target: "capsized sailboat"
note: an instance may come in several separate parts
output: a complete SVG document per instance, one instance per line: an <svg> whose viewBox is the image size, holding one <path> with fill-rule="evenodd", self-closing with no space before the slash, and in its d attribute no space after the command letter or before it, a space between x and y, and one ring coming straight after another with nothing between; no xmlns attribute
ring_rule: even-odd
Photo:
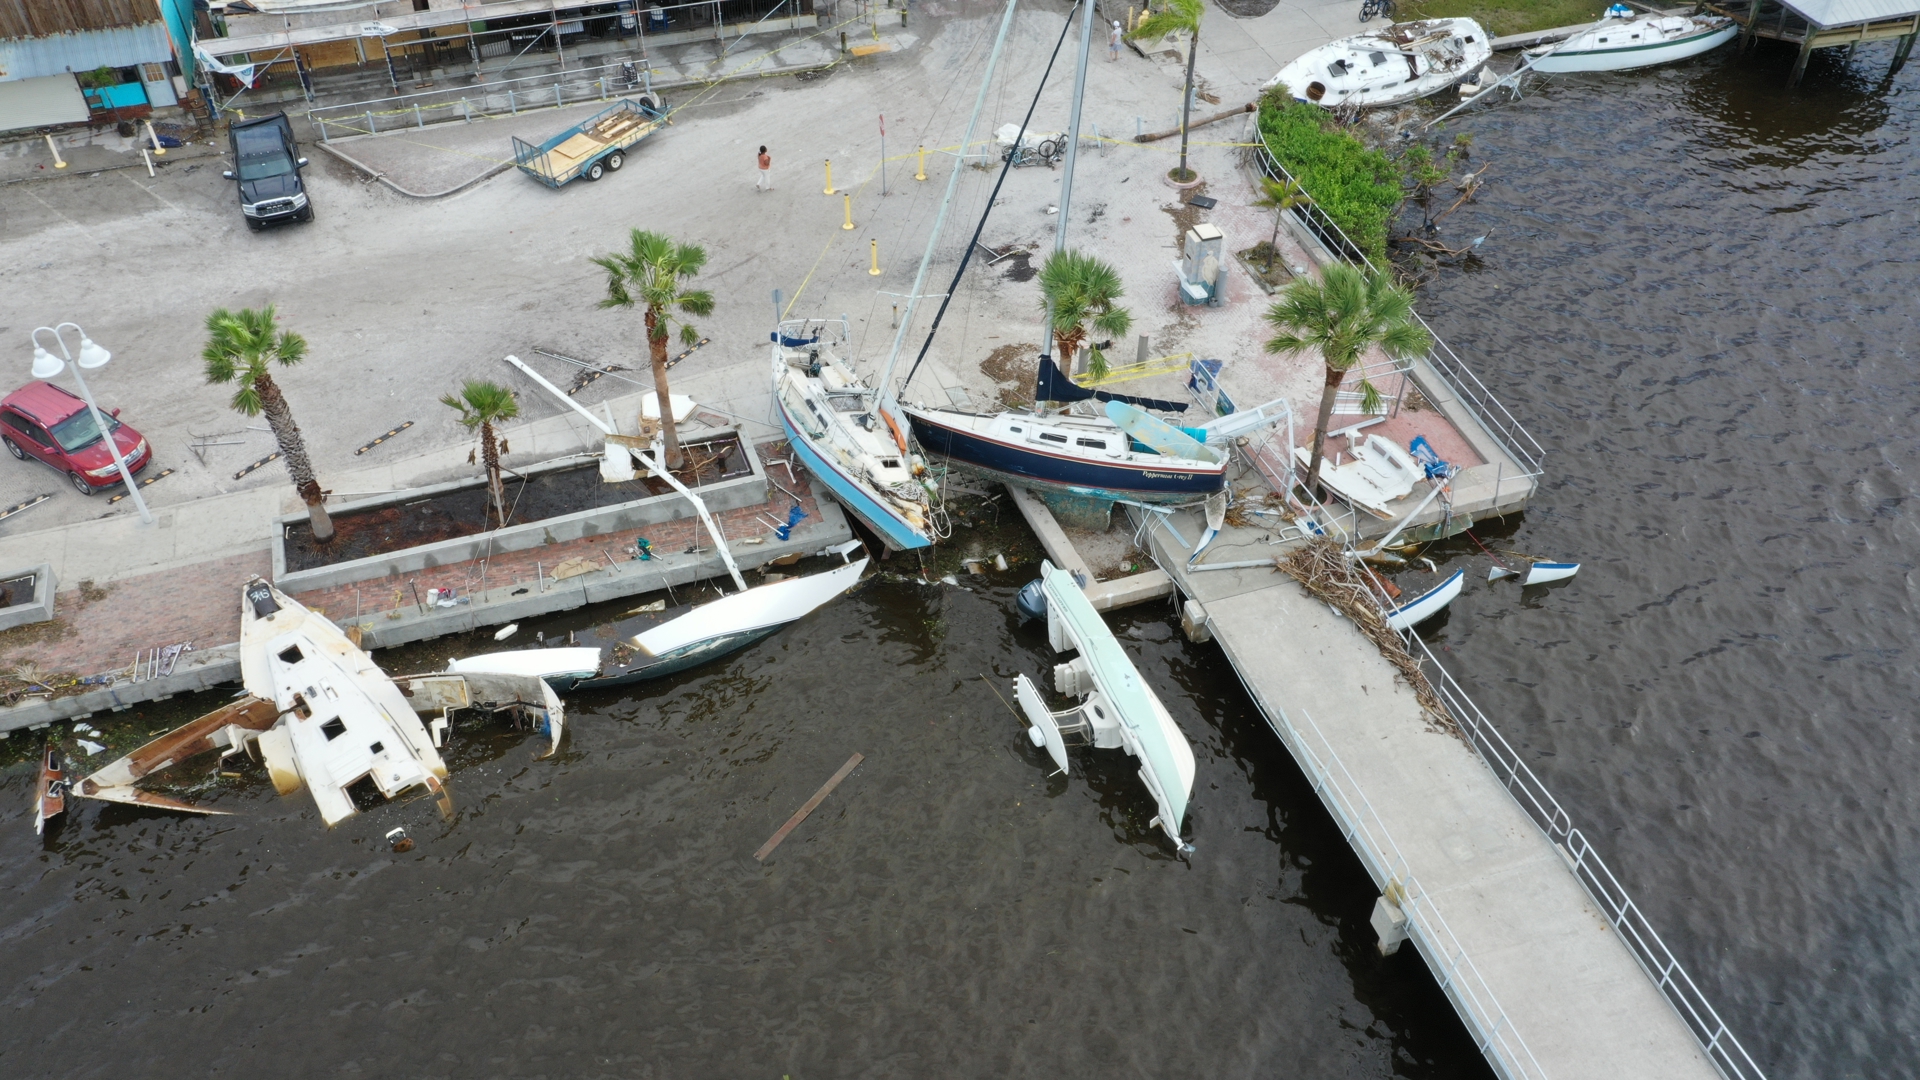
<svg viewBox="0 0 1920 1080"><path fill-rule="evenodd" d="M768 583L695 607L633 613L615 625L593 628L574 636L590 645L495 652L452 660L447 670L459 673L502 673L541 677L560 692L612 688L673 674L739 650L812 613L856 585L869 561L863 558L822 573Z"/></svg>
<svg viewBox="0 0 1920 1080"><path fill-rule="evenodd" d="M1056 651L1078 651L1076 659L1055 667L1055 690L1084 700L1078 707L1058 713L1048 710L1035 684L1024 673L1015 677L1015 695L1030 724L1027 735L1034 746L1044 748L1062 773L1069 770L1068 743L1124 750L1140 761L1139 776L1156 803L1157 813L1150 825L1164 831L1182 850L1192 850L1180 836L1196 771L1191 745L1156 694L1148 687L1109 629L1070 574L1043 561L1040 582L1046 605L1049 642Z"/></svg>

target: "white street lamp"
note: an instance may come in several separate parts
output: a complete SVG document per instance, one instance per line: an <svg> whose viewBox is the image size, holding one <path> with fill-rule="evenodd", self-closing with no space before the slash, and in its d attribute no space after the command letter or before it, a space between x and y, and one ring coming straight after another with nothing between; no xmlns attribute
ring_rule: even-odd
<svg viewBox="0 0 1920 1080"><path fill-rule="evenodd" d="M81 373L81 369L93 370L104 366L111 360L111 353L91 340L77 324L65 322L55 327L40 327L33 330L34 356L31 372L36 379L51 380L71 364L75 380L126 486L128 492L138 509L143 522L151 524L154 520L137 487L127 462L113 438L110 425L99 409ZM70 352L62 334L63 330L70 327L79 335L80 345L77 360ZM61 353L57 358L41 345L37 336L44 331L53 335Z"/></svg>

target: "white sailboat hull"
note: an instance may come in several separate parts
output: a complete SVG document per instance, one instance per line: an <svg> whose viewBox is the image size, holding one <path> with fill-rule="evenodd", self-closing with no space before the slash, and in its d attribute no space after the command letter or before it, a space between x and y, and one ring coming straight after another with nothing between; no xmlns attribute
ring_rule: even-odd
<svg viewBox="0 0 1920 1080"><path fill-rule="evenodd" d="M1738 32L1738 26L1727 19L1665 17L1621 22L1610 21L1576 35L1533 62L1532 70L1547 73L1567 73L1629 70L1687 59L1705 53L1731 40ZM1686 23L1685 28L1662 28L1667 23Z"/></svg>
<svg viewBox="0 0 1920 1080"><path fill-rule="evenodd" d="M1318 46L1288 63L1262 89L1285 86L1294 99L1327 107L1373 108L1400 104L1424 98L1461 82L1476 74L1493 55L1488 34L1476 21L1466 18L1450 18L1390 25Z"/></svg>

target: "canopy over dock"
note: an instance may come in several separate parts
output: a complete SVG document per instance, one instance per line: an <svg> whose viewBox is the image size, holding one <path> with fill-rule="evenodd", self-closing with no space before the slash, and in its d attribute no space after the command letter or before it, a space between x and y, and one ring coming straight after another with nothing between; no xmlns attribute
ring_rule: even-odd
<svg viewBox="0 0 1920 1080"><path fill-rule="evenodd" d="M1847 46L1850 57L1860 43L1892 39L1899 40L1887 77L1898 72L1907 59L1920 32L1920 0L1752 0L1744 5L1735 0L1720 10L1741 24L1740 52L1745 52L1757 36L1799 44L1799 52L1787 85L1798 85L1813 49Z"/></svg>

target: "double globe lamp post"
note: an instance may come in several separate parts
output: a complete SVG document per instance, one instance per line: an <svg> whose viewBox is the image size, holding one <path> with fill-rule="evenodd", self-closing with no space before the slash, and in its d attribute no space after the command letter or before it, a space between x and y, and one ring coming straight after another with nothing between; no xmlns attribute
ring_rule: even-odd
<svg viewBox="0 0 1920 1080"><path fill-rule="evenodd" d="M101 368L111 360L111 353L87 337L81 327L71 322L64 322L55 327L38 327L32 333L34 356L31 372L36 379L51 380L70 366L75 380L113 459L143 522L151 524L154 520L137 487L127 462L113 438L109 421L100 411L81 372ZM61 332L70 327L79 336L79 353L77 359L69 350ZM57 357L44 348L38 335L43 332L53 335L61 355Z"/></svg>

